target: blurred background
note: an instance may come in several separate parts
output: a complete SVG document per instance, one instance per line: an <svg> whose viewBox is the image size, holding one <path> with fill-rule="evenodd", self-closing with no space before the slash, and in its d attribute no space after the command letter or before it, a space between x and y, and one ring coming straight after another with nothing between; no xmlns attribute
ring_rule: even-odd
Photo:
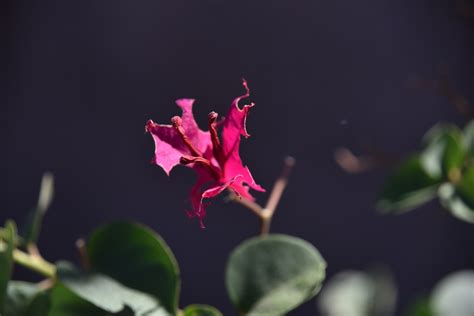
<svg viewBox="0 0 474 316"><path fill-rule="evenodd" d="M176 168L169 179L159 167L150 164L154 146L150 136L144 134L144 125L148 118L164 124L180 112L173 100L183 97L196 97L195 116L204 130L210 110L225 114L233 98L242 94L241 77L247 78L253 96L248 100L256 103L246 123L252 137L242 142L241 155L258 182L270 190L286 155L293 155L298 162L275 216L272 231L299 236L313 243L327 260L329 277L344 269L362 269L381 262L389 266L399 287L398 314L402 313L418 294L427 293L440 278L452 271L474 267L474 226L451 217L435 202L403 216L379 216L374 209L375 196L389 170L381 168L361 175L349 175L339 168L332 157L336 147L347 146L362 154L368 145L400 157L417 149L423 133L438 121L466 122L448 100L431 89L413 88L413 81L439 79L440 70L446 71L454 86L464 95L474 101L474 20L464 17L461 2L445 0L415 1L386 0L382 1L198 1L40 1L2 0L1 24L5 34L1 52L5 77L2 107L2 152L0 163L4 175L0 222L10 217L21 221L35 204L42 173L49 170L56 176L56 197L46 218L39 246L50 262L64 258L78 261L74 241L87 235L97 225L118 219L130 219L148 224L160 233L171 246L180 264L182 275L181 304L208 303L232 316L233 310L225 292L223 276L228 253L241 241L258 233L258 221L248 210L219 198L209 207L205 230L185 216L186 199L196 176L187 168ZM304 305L290 315L314 315L315 301ZM17 277L33 277L18 268ZM255 194L260 202L265 203L267 194Z"/></svg>

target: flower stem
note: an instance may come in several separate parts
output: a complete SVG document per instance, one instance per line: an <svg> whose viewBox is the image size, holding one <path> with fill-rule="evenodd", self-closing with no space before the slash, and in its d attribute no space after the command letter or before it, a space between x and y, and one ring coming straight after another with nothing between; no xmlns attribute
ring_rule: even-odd
<svg viewBox="0 0 474 316"><path fill-rule="evenodd" d="M40 256L34 254L30 254L25 252L18 249L13 249L13 258L16 263L26 268L38 273L43 276L50 278L55 277L56 271L55 265L45 260ZM4 246L4 242L0 240L0 246Z"/></svg>
<svg viewBox="0 0 474 316"><path fill-rule="evenodd" d="M276 180L273 188L269 198L265 207L261 213L261 236L269 234L272 219L277 206L286 187L287 186L289 177L294 166L296 161L293 157L286 157L284 161L284 165L281 173L278 179Z"/></svg>
<svg viewBox="0 0 474 316"><path fill-rule="evenodd" d="M257 203L248 199L241 197L236 196L232 191L230 195L230 200L239 203L252 211L256 215L259 217L261 222L260 235L263 236L267 235L269 233L272 219L277 206L285 189L287 185L290 174L292 169L295 164L295 159L292 157L287 157L284 161L283 169L280 176L275 182L274 186L271 193L266 205L264 208Z"/></svg>

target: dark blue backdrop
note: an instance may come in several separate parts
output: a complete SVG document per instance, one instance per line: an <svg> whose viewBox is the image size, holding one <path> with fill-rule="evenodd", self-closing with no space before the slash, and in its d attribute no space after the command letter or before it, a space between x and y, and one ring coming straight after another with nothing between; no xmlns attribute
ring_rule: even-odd
<svg viewBox="0 0 474 316"><path fill-rule="evenodd" d="M206 231L184 215L185 200L195 175L184 167L174 170L169 180L159 168L148 164L154 148L150 137L142 132L147 118L163 123L179 112L173 101L180 97L197 97L196 118L205 128L208 111L226 112L231 100L242 92L240 77L248 79L256 105L247 121L251 138L242 144L242 155L258 181L269 189L286 154L297 157L297 166L276 214L272 231L297 235L314 243L328 262L329 277L344 268L358 269L377 262L389 264L399 284L401 311L416 294L427 290L444 275L454 270L474 267L474 227L450 217L435 203L403 216L377 216L374 211L375 190L382 184L387 169L356 176L347 175L335 165L332 157L335 147L346 144L358 151L368 143L399 156L416 149L423 132L440 120L464 122L446 100L427 90L407 90L407 82L414 78L436 78L439 67L446 66L454 83L465 95L473 97L473 25L456 14L454 1L367 1L158 1L51 1L3 1L2 25L6 35L1 55L6 76L2 121L3 136L1 164L5 186L0 201L0 222L9 217L21 219L36 200L41 173L49 169L56 175L57 195L46 220L40 244L45 257L53 261L62 258L77 260L73 241L88 234L96 225L115 219L131 219L151 225L167 240L176 255L182 270L182 304L209 303L232 315L225 291L223 274L228 252L241 241L257 233L258 222L248 210L217 200L209 209ZM293 315L312 315L315 309L311 301Z"/></svg>

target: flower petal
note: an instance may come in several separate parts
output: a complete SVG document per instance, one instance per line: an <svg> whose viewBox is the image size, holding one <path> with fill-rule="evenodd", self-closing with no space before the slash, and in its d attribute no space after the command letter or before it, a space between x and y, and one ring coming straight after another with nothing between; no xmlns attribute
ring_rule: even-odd
<svg viewBox="0 0 474 316"><path fill-rule="evenodd" d="M191 194L191 199L193 210L186 213L190 217L195 217L199 220L201 228L205 228L203 220L206 215L206 208L209 204L204 204L204 199L211 198L216 196L221 193L230 186L238 179L242 176L238 176L223 184L215 184L208 188L204 189L206 183L213 180L211 176L203 169L197 170L199 177L197 183L193 187Z"/></svg>
<svg viewBox="0 0 474 316"><path fill-rule="evenodd" d="M189 148L186 146L181 137L174 127L170 125L156 124L150 119L145 126L146 131L150 132L153 138L155 145L155 154L153 162L161 167L168 175L174 166L178 165L183 155L190 155ZM182 125L189 140L200 152L207 152L212 145L209 132L200 130L195 120L192 112L192 108L194 101L193 99L180 99L175 102L182 110Z"/></svg>
<svg viewBox="0 0 474 316"><path fill-rule="evenodd" d="M244 79L243 85L246 90L245 94L235 99L232 103L231 108L223 123L222 140L222 144L225 160L223 165L224 181L227 181L237 175L241 175L243 177L238 182L241 187L243 182L248 184L252 188L258 191L265 191L260 185L256 184L248 168L242 164L239 152L241 136L248 137L249 135L246 130L246 118L249 111L254 104L246 105L241 109L238 104L240 100L249 96L250 94L246 81Z"/></svg>

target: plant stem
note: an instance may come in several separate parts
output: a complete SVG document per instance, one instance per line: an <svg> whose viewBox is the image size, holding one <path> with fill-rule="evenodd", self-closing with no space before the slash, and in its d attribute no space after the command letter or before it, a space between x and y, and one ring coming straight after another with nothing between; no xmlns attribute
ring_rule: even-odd
<svg viewBox="0 0 474 316"><path fill-rule="evenodd" d="M13 258L16 263L24 267L40 274L46 277L51 278L55 277L56 271L55 265L43 259L42 257L27 253L18 249L13 249ZM0 240L0 246L4 246L4 242Z"/></svg>
<svg viewBox="0 0 474 316"><path fill-rule="evenodd" d="M230 195L230 200L239 203L252 211L256 215L260 218L261 222L260 235L263 236L267 235L270 231L271 221L277 206L286 187L288 182L289 176L293 167L295 164L295 159L291 157L287 157L284 161L284 165L280 176L275 182L274 186L271 193L266 205L264 208L257 203L248 199L241 197L236 196L232 191Z"/></svg>
<svg viewBox="0 0 474 316"><path fill-rule="evenodd" d="M273 188L269 198L265 207L261 213L261 235L267 235L270 230L271 221L274 213L278 205L282 195L288 183L288 180L296 161L293 157L286 157L284 161L284 165L281 173L278 179L276 180Z"/></svg>

